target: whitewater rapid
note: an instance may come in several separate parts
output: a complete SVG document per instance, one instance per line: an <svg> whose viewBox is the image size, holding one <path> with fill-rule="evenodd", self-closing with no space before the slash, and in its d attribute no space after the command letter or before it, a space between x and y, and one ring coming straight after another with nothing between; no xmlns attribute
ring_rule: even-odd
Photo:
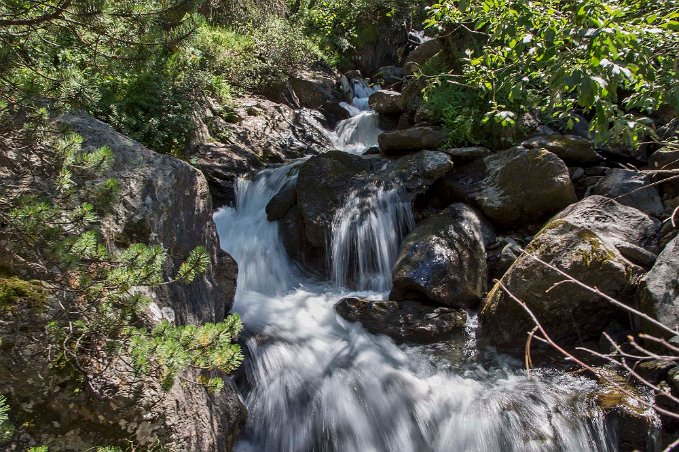
<svg viewBox="0 0 679 452"><path fill-rule="evenodd" d="M335 219L329 252L332 257L330 281L320 280L308 274L288 258L279 235L278 223L266 221L265 206L285 183L296 176L297 161L238 181L236 207L218 210L215 217L222 248L231 254L239 264L238 285L234 310L240 314L245 325L247 383L242 386L249 412L248 423L235 449L240 452L311 451L328 452L415 451L557 451L614 450L602 416L585 394L594 384L585 379L554 372L537 372L529 379L513 361L498 355L480 360L473 341L474 317L470 315L469 336L430 346L397 345L387 337L370 334L358 323L347 322L336 314L332 306L345 296L356 295L377 299L386 297L391 285L391 271L401 239L414 225L411 204L395 191L385 191L378 187L352 196ZM336 144L344 151L358 154L377 143L378 117L367 109L368 88L362 85L351 109L353 116L338 126ZM359 293L346 288L350 268L358 267ZM352 259L360 265L348 265Z"/></svg>

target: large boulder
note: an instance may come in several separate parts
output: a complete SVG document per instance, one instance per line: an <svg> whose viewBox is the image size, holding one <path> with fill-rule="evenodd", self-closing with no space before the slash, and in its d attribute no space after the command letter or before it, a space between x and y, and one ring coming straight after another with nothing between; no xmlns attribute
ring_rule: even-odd
<svg viewBox="0 0 679 452"><path fill-rule="evenodd" d="M342 95L335 87L335 79L328 74L318 72L304 71L290 77L290 84L296 95L301 106L305 108L318 109L324 105L327 101L338 101L342 100Z"/></svg>
<svg viewBox="0 0 679 452"><path fill-rule="evenodd" d="M19 430L17 451L36 444L47 445L52 450L92 450L101 445L128 445L131 441L141 448L152 448L160 444L168 451L199 450L228 451L232 448L246 417L246 409L230 377L215 373L211 376L224 378L225 386L219 393L212 393L198 384L185 384L178 379L171 388L163 388L157 378L139 375L124 356L99 361L101 371L86 376L65 368L54 369L53 348L47 346L53 338L47 338L45 324L64 312L47 302L43 311L31 313L33 321L24 324L22 334L0 327L3 354L0 363L0 392L10 398ZM167 284L151 291L139 288L153 299L138 321L146 326L152 326L162 319L181 324L199 324L223 320L233 301L237 269L235 261L218 246L207 183L202 173L187 163L167 155L158 154L116 132L106 124L85 115L71 114L57 119L57 125L81 134L85 150L108 146L112 151L114 161L110 170L100 176L117 178L120 188L119 198L112 204L112 212L103 219L102 232L108 248L115 249L137 242L162 246L169 251L164 271L166 279L173 277L182 261L195 247L202 245L209 251L210 259L207 271L190 285ZM196 381L200 373L191 370L180 376L188 381ZM98 356L88 356L96 363Z"/></svg>
<svg viewBox="0 0 679 452"><path fill-rule="evenodd" d="M385 132L381 133L378 137L378 141L380 149L385 155L400 154L405 152L423 150L433 150L437 149L444 144L447 138L447 134L443 129L436 127L414 127L408 129Z"/></svg>
<svg viewBox="0 0 679 452"><path fill-rule="evenodd" d="M458 334L464 331L467 317L465 311L441 307L434 307L412 301L376 301L352 297L343 299L335 305L335 309L338 314L349 321L361 323L365 329L374 334L383 334L391 337L399 342L430 343L448 339L451 335Z"/></svg>
<svg viewBox="0 0 679 452"><path fill-rule="evenodd" d="M523 147L531 149L545 149L553 153L566 162L570 164L591 164L597 162L599 158L591 141L576 135L561 135L556 134L552 135L540 135L529 139L521 143Z"/></svg>
<svg viewBox="0 0 679 452"><path fill-rule="evenodd" d="M669 328L679 331L679 237L676 237L668 243L658 257L652 269L641 279L640 291L641 309L645 313ZM642 330L661 337L668 337L669 333L645 320L642 324Z"/></svg>
<svg viewBox="0 0 679 452"><path fill-rule="evenodd" d="M663 213L664 207L656 186L652 185L651 178L647 175L638 171L623 169L611 169L607 174L592 187L591 194L606 196L626 205L636 208L650 215L660 217Z"/></svg>
<svg viewBox="0 0 679 452"><path fill-rule="evenodd" d="M396 91L381 90L370 95L369 100L369 106L378 113L385 114L398 114L402 112L401 101L401 93L395 92Z"/></svg>
<svg viewBox="0 0 679 452"><path fill-rule="evenodd" d="M521 147L515 147L472 162L466 165L454 168L435 189L444 204L460 201L468 203L478 208L492 221L504 227L513 227L542 221L561 209L577 201L568 170L564 162L551 152L535 149L528 150Z"/></svg>
<svg viewBox="0 0 679 452"><path fill-rule="evenodd" d="M480 313L482 336L488 343L504 349L521 350L525 344L526 335L535 325L524 309L501 288L500 284L529 308L551 337L560 344L567 345L598 337L610 322L617 318L624 323L629 316L605 299L591 291L572 283L564 283L565 277L537 260L533 256L611 297L624 303L632 303L639 279L643 276L644 270L628 258L657 251L656 238L659 222L639 211L604 197L592 196L560 212L537 234L527 247L527 254L521 255L488 294Z"/></svg>
<svg viewBox="0 0 679 452"><path fill-rule="evenodd" d="M333 141L323 124L324 118L320 113L305 109L295 110L288 106L257 97L248 97L235 100L235 122L224 122L217 112L208 109L200 114L196 119L198 126L192 147L196 166L204 173L210 186L210 191L215 207L233 203L235 199L235 181L239 178L261 169L268 165L278 163L335 148Z"/></svg>
<svg viewBox="0 0 679 452"><path fill-rule="evenodd" d="M338 151L332 151L313 157L300 166L296 188L297 202L300 207L304 222L305 237L314 247L325 247L327 238L337 209L344 205L346 199L354 190L365 185L376 163L380 163L379 159L368 159L355 155Z"/></svg>
<svg viewBox="0 0 679 452"><path fill-rule="evenodd" d="M442 50L442 46L440 41L436 39L432 39L422 43L409 53L404 63L404 71L406 76L412 75L418 70L420 66L424 64Z"/></svg>
<svg viewBox="0 0 679 452"><path fill-rule="evenodd" d="M478 304L487 288L488 276L484 238L486 243L494 242L492 230L475 210L463 204L453 204L439 214L429 217L417 226L403 241L399 257L393 270L393 288L390 295L391 300L421 300L458 308L468 308Z"/></svg>

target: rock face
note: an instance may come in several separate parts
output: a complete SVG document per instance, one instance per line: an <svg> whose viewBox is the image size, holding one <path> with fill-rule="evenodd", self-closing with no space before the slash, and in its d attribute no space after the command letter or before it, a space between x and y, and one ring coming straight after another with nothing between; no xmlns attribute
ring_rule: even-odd
<svg viewBox="0 0 679 452"><path fill-rule="evenodd" d="M326 101L341 100L341 93L335 89L335 79L325 74L310 72L304 72L290 77L290 84L299 101L300 105L305 108L318 109L324 105Z"/></svg>
<svg viewBox="0 0 679 452"><path fill-rule="evenodd" d="M480 300L487 287L488 277L484 236L487 242L494 241L492 230L478 213L466 205L457 203L452 205L439 214L429 217L421 223L404 239L399 256L393 271L393 287L389 299L398 300L421 300L458 308L474 307Z"/></svg>
<svg viewBox="0 0 679 452"><path fill-rule="evenodd" d="M604 178L599 181L592 187L591 194L606 196L621 203L638 209L650 215L658 217L662 215L664 207L656 186L652 186L652 181L648 176L638 171L622 169L611 169Z"/></svg>
<svg viewBox="0 0 679 452"><path fill-rule="evenodd" d="M395 91L381 90L370 95L369 100L369 106L378 113L385 114L398 114L402 112L401 105L401 94Z"/></svg>
<svg viewBox="0 0 679 452"><path fill-rule="evenodd" d="M540 135L527 140L522 143L523 147L531 149L544 149L550 151L569 164L589 164L597 162L599 158L591 141L576 135L556 135Z"/></svg>
<svg viewBox="0 0 679 452"><path fill-rule="evenodd" d="M556 155L544 150L527 150L518 146L456 168L443 179L441 184L434 188L445 204L460 201L468 203L478 208L492 221L502 226L513 227L541 221L563 208L577 201L574 189L566 165Z"/></svg>
<svg viewBox="0 0 679 452"><path fill-rule="evenodd" d="M347 320L360 322L364 328L374 334L383 334L391 337L399 342L430 343L447 339L452 335L464 331L467 316L464 311L441 307L436 308L412 301L374 301L358 298L344 298L335 307L336 312Z"/></svg>
<svg viewBox="0 0 679 452"><path fill-rule="evenodd" d="M133 370L123 360L115 359L100 375L92 375L85 387L66 373L51 372L45 350L34 349L44 331L39 329L27 335L3 337L3 346L21 351L0 363L0 391L8 395L29 423L23 440L46 445L55 450L84 450L105 444L118 444L132 440L141 447L162 444L169 450L230 450L246 415L245 408L233 383L227 377L224 389L216 395L199 386L177 383L168 391L163 391L156 379L134 378ZM165 276L174 275L181 261L198 245L206 246L212 256L208 271L190 285L170 284L154 291L147 321L152 322L158 313L181 324L221 321L233 302L237 267L232 258L219 250L206 180L201 173L186 163L168 156L154 153L93 118L80 115L68 115L57 120L60 126L67 126L83 136L85 150L106 145L112 149L115 161L111 172L103 176L117 178L121 186L120 201L103 223L102 229L109 246L116 247L135 242L159 244L169 250Z"/></svg>
<svg viewBox="0 0 679 452"><path fill-rule="evenodd" d="M201 126L194 141L196 166L201 169L207 178L215 207L233 203L235 198L234 183L237 178L258 170L269 164L277 163L334 148L332 141L323 125L324 118L320 113L305 109L295 110L285 105L276 103L263 98L254 97L237 99L235 111L239 119L236 123L227 123L212 111L203 112L199 122Z"/></svg>
<svg viewBox="0 0 679 452"><path fill-rule="evenodd" d="M679 329L679 237L676 237L668 243L660 254L654 266L644 277L641 282L640 291L641 308L643 312L670 328ZM662 337L667 337L669 333L648 322L641 325L643 330Z"/></svg>
<svg viewBox="0 0 679 452"><path fill-rule="evenodd" d="M679 169L679 150L675 148L665 147L659 149L650 156L648 164L649 168L653 170L674 170ZM679 180L675 179L664 182L662 186L666 193L679 194ZM659 175L657 179L665 179L670 177L672 175Z"/></svg>
<svg viewBox="0 0 679 452"><path fill-rule="evenodd" d="M644 271L625 257L629 250L656 251L656 235L659 228L659 222L637 210L600 196L592 196L560 212L537 234L527 248L529 255L521 255L499 281L532 311L553 339L564 346L597 337L616 316L624 323L626 316L604 299L593 293L572 283L560 283L566 278L537 261L532 255L570 275L574 278L622 302L632 302L637 283ZM523 350L527 333L535 326L523 308L509 297L498 283L489 293L481 309L480 318L484 341L504 349Z"/></svg>
<svg viewBox="0 0 679 452"><path fill-rule="evenodd" d="M435 150L444 144L447 137L446 132L442 129L434 127L415 127L407 129L381 133L378 137L378 141L381 151L386 155L399 154L410 151L427 150Z"/></svg>

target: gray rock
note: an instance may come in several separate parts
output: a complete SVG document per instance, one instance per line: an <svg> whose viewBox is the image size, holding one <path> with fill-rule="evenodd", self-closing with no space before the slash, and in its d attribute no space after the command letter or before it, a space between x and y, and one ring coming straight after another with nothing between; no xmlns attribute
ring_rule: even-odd
<svg viewBox="0 0 679 452"><path fill-rule="evenodd" d="M236 100L235 110L243 119L239 123L225 124L221 129L208 131L195 138L194 142L195 165L206 175L215 207L233 203L235 199L235 181L240 177L271 164L278 163L335 148L323 124L324 119L322 114L308 110L295 110L285 105L276 103L263 98L249 97ZM199 122L211 124L213 117L211 112L204 112ZM262 114L250 115L246 112L255 108Z"/></svg>
<svg viewBox="0 0 679 452"><path fill-rule="evenodd" d="M529 150L519 147L515 147L455 168L443 179L441 184L437 189L445 204L460 201L468 203L478 208L492 221L502 226L511 227L542 221L559 210L577 201L574 189L566 165L556 155L544 150Z"/></svg>
<svg viewBox="0 0 679 452"><path fill-rule="evenodd" d="M385 66L380 68L375 77L379 83L383 86L391 86L399 83L404 80L404 72L403 68L394 66Z"/></svg>
<svg viewBox="0 0 679 452"><path fill-rule="evenodd" d="M606 196L626 205L636 208L648 214L658 217L662 215L664 207L656 186L651 186L652 180L646 175L638 171L622 169L612 169L604 178L599 181L592 187L591 194Z"/></svg>
<svg viewBox="0 0 679 452"><path fill-rule="evenodd" d="M338 314L349 321L359 321L365 329L374 334L383 334L391 337L399 342L430 343L448 339L451 335L458 334L464 331L467 316L464 311L441 307L436 308L412 301L374 301L358 298L345 298L335 305L335 309Z"/></svg>
<svg viewBox="0 0 679 452"><path fill-rule="evenodd" d="M399 256L393 271L393 288L389 297L394 300L423 300L457 308L468 308L478 304L487 287L488 271L484 241L484 234L489 243L494 241L492 230L478 213L464 204L453 204L438 215L431 216L421 223L404 239Z"/></svg>
<svg viewBox="0 0 679 452"><path fill-rule="evenodd" d="M4 355L12 360L0 360L0 393L9 394L22 417L33 422L28 439L23 435L22 441L48 445L51 450L89 450L105 444L121 444L133 440L140 448L162 446L169 451L194 450L228 451L232 448L239 430L245 422L246 409L231 379L217 372L211 376L225 378L225 388L217 394L211 394L203 387L176 382L168 391L163 390L156 378L137 377L127 360L115 358L101 363L101 373L88 376L86 383L61 369L54 373L47 350L42 319L22 336L0 329ZM189 285L169 284L145 293L154 299L141 321L152 327L156 312L183 325L222 321L233 301L237 269L235 261L218 247L207 183L202 173L183 161L153 152L95 119L81 114L68 114L56 120L59 126L69 128L83 136L83 148L87 150L107 145L112 150L115 162L102 178L115 177L122 191L112 213L103 219L102 232L108 246L114 249L135 242L161 245L169 250L165 273L166 277L174 276L182 260L198 245L205 246L211 256L207 272ZM189 380L198 378L198 372L188 371L181 376ZM51 307L47 307L45 322L51 320Z"/></svg>
<svg viewBox="0 0 679 452"><path fill-rule="evenodd" d="M399 114L402 112L401 103L401 93L395 92L396 91L381 90L370 95L369 100L369 106L378 113L385 114Z"/></svg>
<svg viewBox="0 0 679 452"><path fill-rule="evenodd" d="M679 237L676 237L668 243L658 257L654 266L641 280L640 290L641 308L643 312L670 328L679 330ZM649 322L642 321L642 330L663 337L669 337L668 333Z"/></svg>
<svg viewBox="0 0 679 452"><path fill-rule="evenodd" d="M572 283L562 283L564 276L535 260L532 255L565 272L574 278L622 302L630 303L634 298L637 282L645 271L624 257L616 246L624 242L655 252L659 222L637 210L600 196L593 196L569 207L558 214L549 221L526 248L531 255L521 255L499 282L530 309L553 339L562 345L566 345L597 338L610 322L619 317L624 323L627 314L596 294ZM498 283L487 295L480 313L483 340L504 349L518 351L523 350L528 333L535 325L524 309L507 295Z"/></svg>
<svg viewBox="0 0 679 452"><path fill-rule="evenodd" d="M424 42L415 48L407 57L404 63L404 67L405 75L408 76L414 74L419 68L422 65L441 51L443 47L437 39L433 39Z"/></svg>
<svg viewBox="0 0 679 452"><path fill-rule="evenodd" d="M413 128L382 133L378 136L378 140L380 148L385 155L399 154L410 151L427 150L435 150L444 144L447 138L447 134L443 129L434 127L413 127Z"/></svg>
<svg viewBox="0 0 679 452"><path fill-rule="evenodd" d="M441 152L444 152L453 158L454 161L471 161L486 157L492 154L490 150L484 147L464 147L458 148L445 149Z"/></svg>
<svg viewBox="0 0 679 452"><path fill-rule="evenodd" d="M545 149L553 153L566 162L570 164L590 164L600 160L591 141L576 135L539 135L523 142L521 146L531 149Z"/></svg>
<svg viewBox="0 0 679 452"><path fill-rule="evenodd" d="M317 109L324 105L325 102L341 100L342 96L340 92L335 89L335 79L324 73L305 71L290 77L290 84L299 100L301 106L306 108Z"/></svg>
<svg viewBox="0 0 679 452"><path fill-rule="evenodd" d="M651 170L675 170L679 169L679 149L667 146L660 149L650 155L648 165ZM679 193L679 179L676 179L677 174L671 175L672 174L657 175L657 180L668 179L674 175L675 179L667 181L662 184L664 191L675 194Z"/></svg>

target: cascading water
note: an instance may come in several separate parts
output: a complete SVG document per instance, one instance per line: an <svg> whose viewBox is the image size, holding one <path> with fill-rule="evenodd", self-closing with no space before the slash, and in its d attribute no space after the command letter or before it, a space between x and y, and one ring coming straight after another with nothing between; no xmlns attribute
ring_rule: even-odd
<svg viewBox="0 0 679 452"><path fill-rule="evenodd" d="M388 291L391 287L391 272L398 254L398 245L415 224L410 200L406 198L396 189L386 190L374 187L368 187L361 193L352 193L343 207L337 211L333 222L330 254L331 258L331 278L340 287L348 287L352 281L359 290L373 290L381 292Z"/></svg>
<svg viewBox="0 0 679 452"><path fill-rule="evenodd" d="M277 223L267 222L264 209L268 201L291 178L296 177L294 164L259 173L254 179L238 181L236 207L223 209L214 214L223 248L234 256L239 265L238 286L234 310L241 314L246 330L248 388L244 388L250 418L237 448L238 452L327 451L555 451L612 450L601 415L582 394L591 383L584 379L557 373L543 373L529 378L499 357L483 366L464 340L430 346L396 345L391 339L366 332L359 324L345 321L334 312L333 304L351 293L330 282L320 282L304 275L287 257L278 235ZM352 197L336 218L332 243L333 274L337 283L344 284L353 270L359 288L379 291L354 293L360 296L380 298L389 287L389 272L402 236L413 225L409 204L396 192L376 188Z"/></svg>
<svg viewBox="0 0 679 452"><path fill-rule="evenodd" d="M357 80L353 80L353 90L355 94L351 104L344 103L340 104L349 112L350 118L340 123L337 128L336 133L336 144L337 148L349 153L356 154L360 154L369 148L378 145L378 135L382 132L379 127L379 117L375 112L370 110L368 103L368 99L371 94L379 89L379 86L375 87L370 87Z"/></svg>

